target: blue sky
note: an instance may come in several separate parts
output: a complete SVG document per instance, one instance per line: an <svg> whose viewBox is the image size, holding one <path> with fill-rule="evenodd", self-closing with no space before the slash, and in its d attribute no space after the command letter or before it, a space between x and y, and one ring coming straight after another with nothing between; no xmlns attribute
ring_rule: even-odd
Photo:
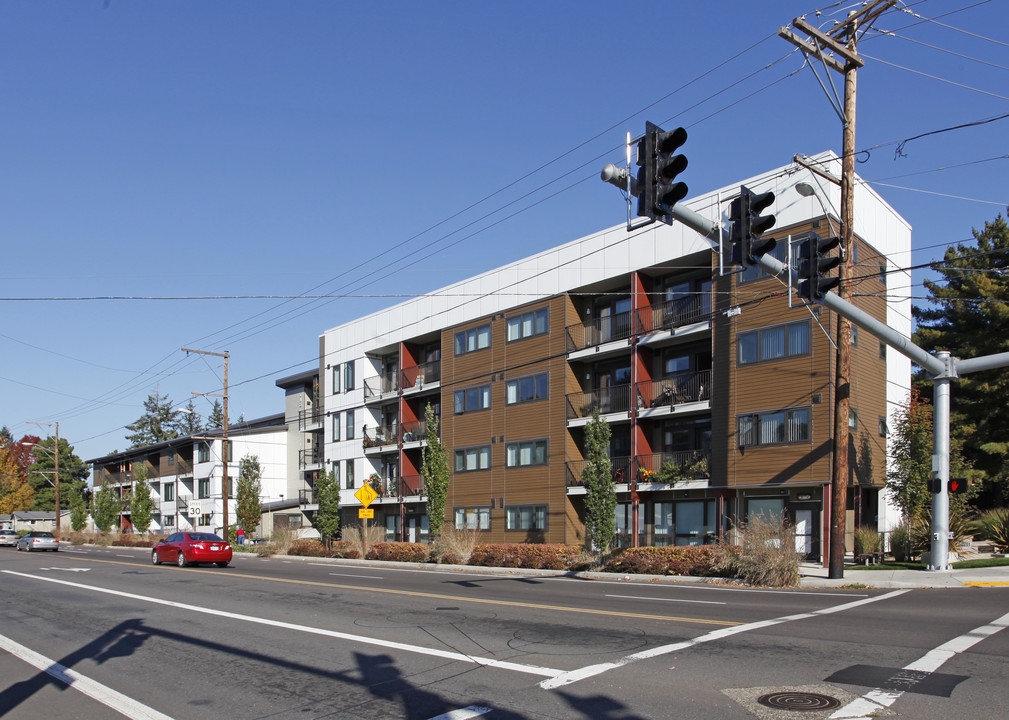
<svg viewBox="0 0 1009 720"><path fill-rule="evenodd" d="M102 0L35 2L0 0L0 139L0 219L5 261L0 267L0 422L18 436L43 430L24 421L55 421L83 459L126 448L123 427L140 416L146 396L157 390L182 406L194 392L219 393L220 360L183 354L182 346L230 352L231 410L250 419L283 410L275 379L316 365L319 333L360 315L623 221L620 193L597 179L602 164L622 161L625 132L641 133L645 120L689 129L687 180L693 196L790 162L795 153L840 152L841 124L800 53L774 33L797 15L827 29L850 8L794 1L701 3L561 1L549 2L189 2ZM858 79L857 169L913 227L914 256L894 259L905 266L929 261L1007 208L1007 119L914 140L897 156L895 141L1009 113L1009 6L1000 0L910 0L877 21L858 48L867 62ZM322 300L262 298L306 294L342 295ZM174 299L53 300L112 296ZM921 285L888 291L923 296ZM197 408L206 416L210 401L197 397Z"/></svg>

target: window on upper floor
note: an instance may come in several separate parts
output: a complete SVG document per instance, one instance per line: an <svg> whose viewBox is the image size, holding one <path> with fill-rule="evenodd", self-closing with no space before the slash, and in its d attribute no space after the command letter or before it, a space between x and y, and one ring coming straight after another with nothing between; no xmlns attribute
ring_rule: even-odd
<svg viewBox="0 0 1009 720"><path fill-rule="evenodd" d="M205 463L210 461L210 447L209 443L201 442L198 446L198 450L197 454L199 463Z"/></svg>
<svg viewBox="0 0 1009 720"><path fill-rule="evenodd" d="M738 361L740 365L803 355L809 353L809 321L775 326L747 332L737 334Z"/></svg>
<svg viewBox="0 0 1009 720"><path fill-rule="evenodd" d="M344 388L347 392L353 390L355 386L354 361L349 361L344 364Z"/></svg>
<svg viewBox="0 0 1009 720"><path fill-rule="evenodd" d="M175 483L164 483L162 491L162 497L164 501L173 501L175 498Z"/></svg>
<svg viewBox="0 0 1009 720"><path fill-rule="evenodd" d="M336 364L332 366L332 376L331 381L332 391L335 395L341 392L342 382L341 364Z"/></svg>
<svg viewBox="0 0 1009 720"><path fill-rule="evenodd" d="M508 380L505 387L507 405L529 402L549 398L549 374L545 372L520 378Z"/></svg>
<svg viewBox="0 0 1009 720"><path fill-rule="evenodd" d="M341 413L334 413L332 416L332 441L336 442L341 440Z"/></svg>
<svg viewBox="0 0 1009 720"><path fill-rule="evenodd" d="M355 436L355 410L346 410L346 440L352 440Z"/></svg>
<svg viewBox="0 0 1009 720"><path fill-rule="evenodd" d="M490 325L486 324L455 333L454 346L456 355L461 355L490 347Z"/></svg>
<svg viewBox="0 0 1009 720"><path fill-rule="evenodd" d="M787 444L808 442L810 438L810 408L803 407L742 415L737 417L737 442L739 447Z"/></svg>
<svg viewBox="0 0 1009 720"><path fill-rule="evenodd" d="M454 396L454 412L457 414L490 408L490 386L486 385L455 391Z"/></svg>
<svg viewBox="0 0 1009 720"><path fill-rule="evenodd" d="M486 506L479 507L458 507L454 508L454 519L455 529L460 530L469 529L486 530L490 530L490 508Z"/></svg>
<svg viewBox="0 0 1009 720"><path fill-rule="evenodd" d="M506 323L506 341L510 342L546 333L548 332L548 308L545 307L507 318Z"/></svg>
<svg viewBox="0 0 1009 720"><path fill-rule="evenodd" d="M490 446L479 446L481 447L462 448L454 451L454 471L458 473L486 470L490 469L491 459L491 450Z"/></svg>
<svg viewBox="0 0 1009 720"><path fill-rule="evenodd" d="M506 448L506 467L518 467L547 464L548 459L547 448L548 444L546 439L507 443Z"/></svg>

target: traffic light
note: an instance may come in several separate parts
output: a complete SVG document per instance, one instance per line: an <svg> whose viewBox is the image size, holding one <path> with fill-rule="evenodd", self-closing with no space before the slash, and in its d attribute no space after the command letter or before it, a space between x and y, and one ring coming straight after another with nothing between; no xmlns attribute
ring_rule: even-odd
<svg viewBox="0 0 1009 720"><path fill-rule="evenodd" d="M765 239L760 236L775 224L775 215L760 216L762 212L773 203L775 197L772 191L758 194L741 185L740 195L730 203L729 217L730 221L731 263L739 265L744 264L753 265L759 264L759 257L771 251L776 247L776 240L769 238Z"/></svg>
<svg viewBox="0 0 1009 720"><path fill-rule="evenodd" d="M646 122L646 131L638 146L637 164L641 167L637 179L637 183L639 190L637 215L655 220L671 223L671 207L686 196L688 188L684 182L674 182L676 177L687 167L688 162L686 156L673 154L687 140L687 132L683 127L670 131L665 131L650 122Z"/></svg>
<svg viewBox="0 0 1009 720"><path fill-rule="evenodd" d="M961 494L967 492L969 484L966 478L952 478L948 480L947 486L950 494Z"/></svg>
<svg viewBox="0 0 1009 720"><path fill-rule="evenodd" d="M826 293L839 285L840 281L838 277L824 277L826 273L841 263L840 256L828 256L829 252L840 244L839 237L821 238L814 233L810 232L809 237L799 243L799 257L801 261L798 272L799 280L797 291L800 296L812 302L822 300Z"/></svg>

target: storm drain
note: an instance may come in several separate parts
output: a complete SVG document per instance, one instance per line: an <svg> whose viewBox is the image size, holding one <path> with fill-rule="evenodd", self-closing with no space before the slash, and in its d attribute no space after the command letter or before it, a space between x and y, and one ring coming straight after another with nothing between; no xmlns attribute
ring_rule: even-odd
<svg viewBox="0 0 1009 720"><path fill-rule="evenodd" d="M798 711L802 712L832 710L841 707L841 701L828 695L808 692L789 692L776 692L763 695L757 698L757 702L766 707L779 710Z"/></svg>

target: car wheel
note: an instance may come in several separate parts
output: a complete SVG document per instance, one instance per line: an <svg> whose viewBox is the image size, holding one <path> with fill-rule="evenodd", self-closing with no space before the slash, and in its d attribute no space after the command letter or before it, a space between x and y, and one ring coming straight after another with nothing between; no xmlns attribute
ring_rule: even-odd
<svg viewBox="0 0 1009 720"><path fill-rule="evenodd" d="M152 550L151 560L152 564L153 565L160 565L161 563L158 557L157 551L156 550Z"/></svg>
<svg viewBox="0 0 1009 720"><path fill-rule="evenodd" d="M177 565L181 568L185 568L188 564L185 557L183 552L179 551L177 558Z"/></svg>
<svg viewBox="0 0 1009 720"><path fill-rule="evenodd" d="M31 546L30 544L26 544L25 549L27 552L31 552Z"/></svg>
<svg viewBox="0 0 1009 720"><path fill-rule="evenodd" d="M218 562L216 563L219 568L225 568L227 567L229 563L227 562Z"/></svg>

